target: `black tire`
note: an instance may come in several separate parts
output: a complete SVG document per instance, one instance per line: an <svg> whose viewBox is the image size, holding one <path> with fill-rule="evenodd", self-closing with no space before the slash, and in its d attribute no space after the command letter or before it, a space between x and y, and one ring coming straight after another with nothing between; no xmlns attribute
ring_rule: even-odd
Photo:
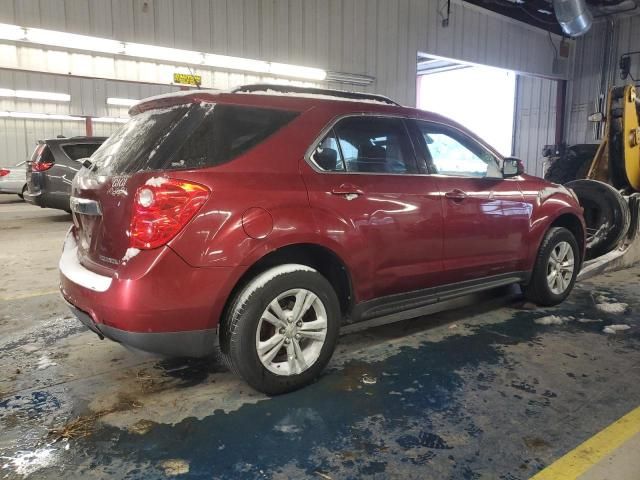
<svg viewBox="0 0 640 480"><path fill-rule="evenodd" d="M631 215L628 203L622 195L612 186L600 181L583 179L568 183L565 185L575 192L584 211L584 217L587 229L586 260L601 256L609 252L618 246L628 232L631 220Z"/></svg>
<svg viewBox="0 0 640 480"><path fill-rule="evenodd" d="M580 254L578 244L574 236L568 229L561 227L552 227L546 234L539 249L532 274L529 284L523 287L523 291L526 298L532 302L544 306L551 306L556 305L564 301L571 291L574 285L579 271L580 261ZM562 294L557 294L552 291L547 281L547 268L552 251L561 242L567 242L570 246L573 252L574 264L573 274L567 288Z"/></svg>
<svg viewBox="0 0 640 480"><path fill-rule="evenodd" d="M325 368L333 353L337 341L341 320L341 313L337 295L328 280L315 270L307 266L295 264L287 264L275 267L258 275L237 293L228 310L220 332L220 352L223 360L232 371L240 376L253 388L268 395L278 395L298 389L311 383L317 379ZM279 375L268 370L260 360L256 346L256 332L262 315L268 305L279 295L292 289L305 289L314 293L322 303L327 313L327 328L326 335L317 360L301 373L290 375Z"/></svg>
<svg viewBox="0 0 640 480"><path fill-rule="evenodd" d="M563 184L586 176L589 167L594 157L598 147L598 144L581 144L569 147L564 155L554 158L551 163L544 176L545 179L554 183Z"/></svg>
<svg viewBox="0 0 640 480"><path fill-rule="evenodd" d="M24 200L24 195L25 193L28 189L27 185L25 185L22 190L20 194L17 195L21 198L20 199Z"/></svg>

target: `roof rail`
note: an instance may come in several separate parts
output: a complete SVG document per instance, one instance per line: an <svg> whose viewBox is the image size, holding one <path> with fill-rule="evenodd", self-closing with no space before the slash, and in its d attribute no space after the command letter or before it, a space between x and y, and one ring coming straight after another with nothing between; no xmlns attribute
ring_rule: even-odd
<svg viewBox="0 0 640 480"><path fill-rule="evenodd" d="M400 106L400 104L387 97L382 95L358 92L352 92L333 89L328 89L275 84L250 84L234 88L230 93L253 93L273 91L281 93L294 93L311 94L332 96L354 100L372 100L381 102L396 106Z"/></svg>

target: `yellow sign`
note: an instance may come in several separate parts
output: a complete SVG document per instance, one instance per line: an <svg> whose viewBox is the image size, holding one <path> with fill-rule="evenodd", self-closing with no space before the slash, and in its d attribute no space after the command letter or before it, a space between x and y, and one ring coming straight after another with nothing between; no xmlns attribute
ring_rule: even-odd
<svg viewBox="0 0 640 480"><path fill-rule="evenodd" d="M201 84L202 79L200 75L195 75L180 73L173 73L173 82L178 84L191 85L197 86Z"/></svg>

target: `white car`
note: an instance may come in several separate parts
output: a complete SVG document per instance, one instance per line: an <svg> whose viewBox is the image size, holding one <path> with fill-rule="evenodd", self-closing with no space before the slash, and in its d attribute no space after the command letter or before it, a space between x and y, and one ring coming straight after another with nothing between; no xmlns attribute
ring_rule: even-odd
<svg viewBox="0 0 640 480"><path fill-rule="evenodd" d="M13 167L0 167L0 193L16 194L22 198L27 189L26 176L25 162L22 162Z"/></svg>

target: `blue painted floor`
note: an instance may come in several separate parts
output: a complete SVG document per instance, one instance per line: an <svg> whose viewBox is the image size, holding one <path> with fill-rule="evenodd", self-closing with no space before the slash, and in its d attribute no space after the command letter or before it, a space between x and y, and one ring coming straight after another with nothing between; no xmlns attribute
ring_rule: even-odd
<svg viewBox="0 0 640 480"><path fill-rule="evenodd" d="M342 337L328 372L314 385L291 394L270 399L252 391L213 361L163 360L131 352L80 329L54 295L0 302L0 431L0 478L198 478L289 478L338 479L363 478L526 479L637 405L640 397L640 301L638 297L640 267L583 281L564 305L549 309L530 309L510 290L500 290L500 298L485 296L463 308ZM612 334L603 333L604 325L625 324L632 328ZM618 313L604 312L598 308L619 309Z"/></svg>

